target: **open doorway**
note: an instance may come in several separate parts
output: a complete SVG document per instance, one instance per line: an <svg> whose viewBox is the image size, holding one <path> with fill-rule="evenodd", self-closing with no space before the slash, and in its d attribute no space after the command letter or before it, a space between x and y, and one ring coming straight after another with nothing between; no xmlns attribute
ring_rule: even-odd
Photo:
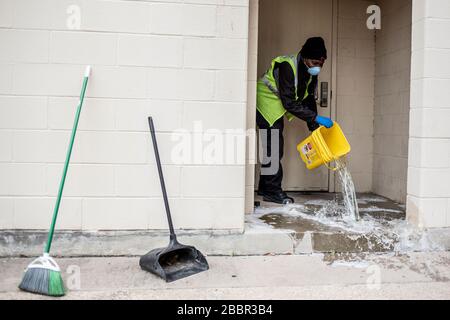
<svg viewBox="0 0 450 320"><path fill-rule="evenodd" d="M258 33L258 60L257 73L260 77L270 65L272 59L281 55L290 55L297 54L308 37L320 36L324 39L328 53L328 58L319 77L316 95L319 115L333 117L332 108L332 99L333 57L333 0L323 0L319 1L309 0L265 0L259 2ZM291 191L333 191L330 174L326 167L320 168L313 171L307 170L301 160L296 148L297 144L307 137L310 133L305 122L296 118L290 122L285 118L284 141L284 156L282 162L284 173L282 190ZM257 189L259 178L259 167L257 166L255 174L255 185Z"/></svg>

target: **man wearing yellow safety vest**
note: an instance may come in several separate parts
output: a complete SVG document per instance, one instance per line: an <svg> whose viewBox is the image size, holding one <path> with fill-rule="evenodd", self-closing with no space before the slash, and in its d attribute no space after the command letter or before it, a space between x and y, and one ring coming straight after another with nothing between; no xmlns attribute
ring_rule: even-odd
<svg viewBox="0 0 450 320"><path fill-rule="evenodd" d="M289 197L282 189L283 170L280 162L283 156L284 142L283 138L284 116L290 121L295 117L305 120L310 131L314 131L321 125L329 128L333 126L332 120L318 115L315 94L317 83L317 77L327 58L327 52L324 41L320 36L307 39L299 54L291 56L281 56L273 59L270 67L257 84L257 110L256 121L260 131L260 135L265 159L262 163L259 183L258 194L262 196L264 201L286 204L294 202L293 198Z"/></svg>

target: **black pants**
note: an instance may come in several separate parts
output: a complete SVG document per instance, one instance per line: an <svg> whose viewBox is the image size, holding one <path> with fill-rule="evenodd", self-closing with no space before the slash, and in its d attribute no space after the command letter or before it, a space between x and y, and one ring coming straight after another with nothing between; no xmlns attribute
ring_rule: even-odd
<svg viewBox="0 0 450 320"><path fill-rule="evenodd" d="M256 113L256 122L259 129L267 129L267 138L261 140L264 152L269 159L271 157L273 148L278 148L279 157L271 160L278 162L278 171L274 174L268 175L261 172L260 177L258 191L268 193L281 192L283 187L281 187L283 176L283 170L281 164L281 160L283 156L284 148L284 140L283 136L284 122L284 117L283 117L276 121L271 128L269 124L259 112L258 110ZM272 135L278 135L279 144L272 146L271 139ZM268 162L270 163L262 164L262 172L264 168L270 168L273 162Z"/></svg>

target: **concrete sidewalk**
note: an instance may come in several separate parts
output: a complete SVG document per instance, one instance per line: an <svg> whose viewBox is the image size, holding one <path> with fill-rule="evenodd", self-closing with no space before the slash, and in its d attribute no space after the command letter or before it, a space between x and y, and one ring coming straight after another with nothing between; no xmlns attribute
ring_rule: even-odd
<svg viewBox="0 0 450 320"><path fill-rule="evenodd" d="M208 257L211 269L206 272L168 284L139 268L137 257L61 258L57 260L62 270L66 285L69 289L67 295L62 299L450 299L450 252L436 252L434 253L413 253L406 255L383 254L355 255L301 255L238 257ZM22 271L31 260L27 258L0 258L0 268L2 275L0 282L0 299L46 299L47 297L21 292L16 288L22 276Z"/></svg>

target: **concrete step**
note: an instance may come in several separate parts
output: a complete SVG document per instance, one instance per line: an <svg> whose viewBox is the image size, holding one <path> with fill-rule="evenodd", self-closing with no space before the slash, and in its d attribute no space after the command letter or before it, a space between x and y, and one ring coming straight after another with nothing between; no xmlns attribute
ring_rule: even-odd
<svg viewBox="0 0 450 320"><path fill-rule="evenodd" d="M405 222L404 207L389 200L372 194L359 194L358 199L360 203L361 221L352 223L345 223L333 215L333 208L330 204L338 195L326 193L295 194L296 205L280 206L262 202L260 207L255 209L254 214L247 215L244 232L215 230L201 231L177 231L180 243L192 245L207 255L239 256L244 255L272 255L326 253L350 253L404 251L427 251L450 250L450 229L417 230ZM93 232L67 231L56 231L51 255L68 257L87 256L140 256L155 248L168 246L168 232L150 231L97 231ZM0 257L33 257L41 254L47 235L45 230L12 230L0 232Z"/></svg>
<svg viewBox="0 0 450 320"><path fill-rule="evenodd" d="M185 232L180 233L179 238L180 243L192 245L207 255L228 256L257 255L273 255L327 253L394 252L396 241L393 239L389 246L382 244L377 236L342 232L329 233L331 232L314 231L296 232L291 230L269 229L264 229L253 223L247 223L245 232L240 234ZM65 257L98 256L140 256L157 247L165 247L168 243L168 235L157 232L127 231L78 232L65 231L56 233L51 255ZM1 231L0 236L0 257L34 257L41 254L47 233L43 231ZM450 230L446 229L428 230L426 237L428 242L433 243L434 246L405 248L405 251L435 251L450 250Z"/></svg>

